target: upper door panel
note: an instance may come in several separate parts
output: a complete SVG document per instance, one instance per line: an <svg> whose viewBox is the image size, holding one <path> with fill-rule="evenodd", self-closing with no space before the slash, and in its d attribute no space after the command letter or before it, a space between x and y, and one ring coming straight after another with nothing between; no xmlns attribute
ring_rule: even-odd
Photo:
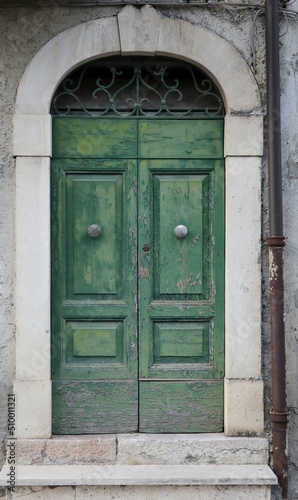
<svg viewBox="0 0 298 500"><path fill-rule="evenodd" d="M139 157L144 159L157 158L189 159L196 158L221 159L223 156L223 120L166 120L140 120L139 127Z"/></svg>
<svg viewBox="0 0 298 500"><path fill-rule="evenodd" d="M85 117L55 117L53 120L53 158L137 158L137 120L109 119L97 119Z"/></svg>

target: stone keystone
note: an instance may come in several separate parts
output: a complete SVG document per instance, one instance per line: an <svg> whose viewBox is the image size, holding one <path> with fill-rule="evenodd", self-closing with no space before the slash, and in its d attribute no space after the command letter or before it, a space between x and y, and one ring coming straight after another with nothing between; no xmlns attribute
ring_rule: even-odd
<svg viewBox="0 0 298 500"><path fill-rule="evenodd" d="M126 6L118 15L118 22L120 38L121 53L125 55L126 54L155 55L157 46L157 42L161 18L154 8L146 5L139 10L132 6Z"/></svg>

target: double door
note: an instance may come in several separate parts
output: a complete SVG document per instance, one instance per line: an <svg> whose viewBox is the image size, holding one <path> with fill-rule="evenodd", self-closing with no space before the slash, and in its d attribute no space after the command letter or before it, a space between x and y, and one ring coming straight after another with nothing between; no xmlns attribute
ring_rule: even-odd
<svg viewBox="0 0 298 500"><path fill-rule="evenodd" d="M188 432L221 432L223 425L224 311L224 180L222 152L222 120L139 120L54 117L53 122L52 199L52 368L53 390L53 434L81 434L127 432L181 433Z"/></svg>

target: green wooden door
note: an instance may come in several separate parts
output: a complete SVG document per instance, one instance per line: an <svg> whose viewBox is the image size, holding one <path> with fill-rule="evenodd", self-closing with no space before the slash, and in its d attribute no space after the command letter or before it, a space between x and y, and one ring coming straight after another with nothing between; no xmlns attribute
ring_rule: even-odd
<svg viewBox="0 0 298 500"><path fill-rule="evenodd" d="M224 228L224 186L221 120L141 120L70 118L54 118L53 132L54 148L52 171L52 284L53 433L156 432L221 432L223 427L223 378L224 342L223 338ZM101 234L96 238L88 237L87 230L92 223L101 226ZM173 232L179 224L187 227L187 236L178 239Z"/></svg>

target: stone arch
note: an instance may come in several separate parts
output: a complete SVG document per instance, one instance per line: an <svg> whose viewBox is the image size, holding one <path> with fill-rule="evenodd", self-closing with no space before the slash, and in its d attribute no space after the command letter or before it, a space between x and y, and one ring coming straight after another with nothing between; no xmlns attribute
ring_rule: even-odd
<svg viewBox="0 0 298 500"><path fill-rule="evenodd" d="M25 438L47 438L51 436L50 326L50 240L49 221L50 217L49 180L51 150L51 118L49 111L53 94L63 77L77 67L92 59L117 55L152 55L168 56L188 61L204 70L214 80L221 92L226 106L225 131L226 183L227 193L226 214L226 370L225 393L225 433L230 434L240 432L261 433L263 426L263 390L261 377L260 308L260 157L262 153L262 117L260 113L261 101L256 81L246 62L232 45L216 34L189 22L162 17L153 7L145 6L139 10L131 6L127 6L115 17L94 20L69 29L54 37L35 55L21 79L16 98L13 144L16 163L16 322L17 333L15 391L18 396L18 413L23 418L18 424L18 436Z"/></svg>
<svg viewBox="0 0 298 500"><path fill-rule="evenodd" d="M16 102L16 114L44 114L49 112L49 108L54 91L63 77L78 66L91 59L121 54L158 55L175 57L190 62L206 71L219 87L225 100L227 113L246 113L260 108L260 98L258 88L251 70L236 49L229 43L218 35L203 28L185 21L161 17L153 7L145 6L140 10L128 5L115 17L99 19L71 28L57 35L42 47L29 64L19 85ZM230 77L237 71L237 78Z"/></svg>

